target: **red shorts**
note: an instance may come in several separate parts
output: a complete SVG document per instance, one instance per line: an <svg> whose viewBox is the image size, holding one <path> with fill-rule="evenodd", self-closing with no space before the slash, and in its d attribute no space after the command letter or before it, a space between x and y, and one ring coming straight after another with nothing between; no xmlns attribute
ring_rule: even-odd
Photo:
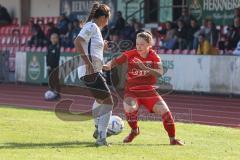
<svg viewBox="0 0 240 160"><path fill-rule="evenodd" d="M132 91L126 90L125 92L125 96L123 97L129 97L133 98L137 100L137 103L139 107L143 105L149 112L153 113L153 108L155 104L159 101L162 101L162 97L158 94L156 90L152 89L154 90L150 90L146 91L146 89L143 93L143 91L135 90L137 91Z"/></svg>

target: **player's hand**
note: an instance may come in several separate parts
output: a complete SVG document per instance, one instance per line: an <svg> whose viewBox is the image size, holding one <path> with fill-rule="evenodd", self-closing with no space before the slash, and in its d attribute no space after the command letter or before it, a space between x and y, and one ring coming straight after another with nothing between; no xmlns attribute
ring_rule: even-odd
<svg viewBox="0 0 240 160"><path fill-rule="evenodd" d="M147 68L141 60L137 58L135 58L134 57L133 62L138 65L140 69L144 70L148 69Z"/></svg>
<svg viewBox="0 0 240 160"><path fill-rule="evenodd" d="M103 65L103 70L106 71L110 71L111 69L111 62L110 60L107 64Z"/></svg>
<svg viewBox="0 0 240 160"><path fill-rule="evenodd" d="M108 48L108 41L106 40L104 40L104 50L108 50L109 46Z"/></svg>

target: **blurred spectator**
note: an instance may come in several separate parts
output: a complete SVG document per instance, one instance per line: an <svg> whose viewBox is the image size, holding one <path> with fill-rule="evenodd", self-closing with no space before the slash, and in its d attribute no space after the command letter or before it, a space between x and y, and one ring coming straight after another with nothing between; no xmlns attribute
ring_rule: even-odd
<svg viewBox="0 0 240 160"><path fill-rule="evenodd" d="M210 43L206 37L202 32L199 36L199 41L198 39L199 43L197 51L197 54L204 55L209 55L207 54L211 55L215 55L218 54L218 50L210 44Z"/></svg>
<svg viewBox="0 0 240 160"><path fill-rule="evenodd" d="M204 34L206 38L212 46L216 47L217 45L217 43L219 39L219 33L217 29L216 28L215 22L214 24L213 21L209 19L204 19L203 24L201 27L201 29L197 32L195 33L195 37L199 37L199 34ZM198 41L197 43L195 38L194 44L198 43Z"/></svg>
<svg viewBox="0 0 240 160"><path fill-rule="evenodd" d="M46 36L49 40L50 38L50 36L54 33L58 34L59 36L60 34L60 30L56 27L55 27L54 23L50 22L48 23L47 24L47 32Z"/></svg>
<svg viewBox="0 0 240 160"><path fill-rule="evenodd" d="M122 29L120 33L119 34L117 28L116 31L118 33L120 41L121 40L131 40L133 42L135 41L134 37L135 39L135 29L133 25L127 23L125 27Z"/></svg>
<svg viewBox="0 0 240 160"><path fill-rule="evenodd" d="M125 27L125 21L123 17L122 18L122 14L121 11L118 11L117 13L117 17L116 22L114 26L114 27L118 32L119 34L124 27Z"/></svg>
<svg viewBox="0 0 240 160"><path fill-rule="evenodd" d="M20 45L21 40L21 36L20 31L19 29L13 29L12 32L11 39L11 43L15 45Z"/></svg>
<svg viewBox="0 0 240 160"><path fill-rule="evenodd" d="M75 38L79 33L82 28L80 28L84 25L81 24L80 26L80 20L79 22L76 18L73 22L73 29L71 35L72 39L76 39Z"/></svg>
<svg viewBox="0 0 240 160"><path fill-rule="evenodd" d="M236 17L235 19L234 17L234 24L233 26L228 28L228 29L227 37L229 42L228 46L229 44L228 48L231 49L235 49L237 45L237 44L240 40L240 17Z"/></svg>
<svg viewBox="0 0 240 160"><path fill-rule="evenodd" d="M76 38L79 33L81 29L79 26L79 21L76 19L71 23L72 22L68 23L68 29L67 33L63 36L62 37L62 45L67 48L74 48L74 43L73 43L75 38Z"/></svg>
<svg viewBox="0 0 240 160"><path fill-rule="evenodd" d="M177 29L176 36L177 34L178 49L186 49L187 47L187 38L188 32L187 28L182 20L178 20L177 23L178 28Z"/></svg>
<svg viewBox="0 0 240 160"><path fill-rule="evenodd" d="M167 49L175 49L176 47L177 38L176 37L176 31L174 27L173 29L173 25L172 22L168 21L167 23L166 21L166 36L163 41L163 47Z"/></svg>
<svg viewBox="0 0 240 160"><path fill-rule="evenodd" d="M204 34L204 35L208 33L209 31L207 26L208 24L209 19L204 19L202 22L202 24L200 28L197 32L195 32L194 36L194 40L193 44L195 48L193 49L197 49L198 47L198 45L199 41L198 43L199 36L200 34Z"/></svg>
<svg viewBox="0 0 240 160"><path fill-rule="evenodd" d="M48 40L45 36L44 33L41 28L38 24L33 24L31 31L32 32L32 36L29 42L28 41L28 45L31 47L33 46L38 47L42 47L47 45L49 41Z"/></svg>
<svg viewBox="0 0 240 160"><path fill-rule="evenodd" d="M196 19L191 19L190 22L190 26L188 30L188 36L187 41L189 50L190 49L197 49L198 46L197 41L196 39L198 38L194 36L199 30L200 28L197 23Z"/></svg>
<svg viewBox="0 0 240 160"><path fill-rule="evenodd" d="M182 10L182 14L181 15L178 19L179 22L179 20L183 22L187 28L191 25L190 24L191 19L195 18L189 14L189 12L188 8L183 8Z"/></svg>
<svg viewBox="0 0 240 160"><path fill-rule="evenodd" d="M60 34L64 34L63 35L67 33L68 29L68 25L69 21L65 14L61 14L59 17L59 21L57 25L57 27L60 31Z"/></svg>
<svg viewBox="0 0 240 160"><path fill-rule="evenodd" d="M220 50L220 54L224 54L226 50L229 50L228 45L229 47L229 41L227 39L226 35L221 35L221 36L218 43L218 49Z"/></svg>
<svg viewBox="0 0 240 160"><path fill-rule="evenodd" d="M237 45L237 46L233 52L233 55L237 55L240 56L240 40Z"/></svg>
<svg viewBox="0 0 240 160"><path fill-rule="evenodd" d="M0 26L5 25L11 24L12 22L12 20L6 8L0 4Z"/></svg>
<svg viewBox="0 0 240 160"><path fill-rule="evenodd" d="M110 32L109 35L109 41L118 42L119 40L119 38L117 30L114 28L109 31Z"/></svg>
<svg viewBox="0 0 240 160"><path fill-rule="evenodd" d="M240 7L236 8L234 10L234 18L239 17L240 17Z"/></svg>
<svg viewBox="0 0 240 160"><path fill-rule="evenodd" d="M207 24L207 27L209 32L207 33L206 34L207 37L209 41L212 46L216 47L217 41L218 43L219 34L217 29L216 28L215 22L214 24L212 20L209 20Z"/></svg>

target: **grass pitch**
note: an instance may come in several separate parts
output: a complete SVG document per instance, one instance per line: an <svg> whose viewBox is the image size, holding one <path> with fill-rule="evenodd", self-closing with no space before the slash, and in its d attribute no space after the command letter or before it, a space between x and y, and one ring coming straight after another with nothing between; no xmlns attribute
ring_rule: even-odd
<svg viewBox="0 0 240 160"><path fill-rule="evenodd" d="M92 120L86 121L68 122L60 120L56 117L55 113L47 111L23 109L19 109L1 106L0 109L0 160L49 160L53 159L62 160L95 160L99 159L108 160L168 160L217 160L221 159L228 160L238 160L240 156L240 130L231 128L207 126L205 125L189 124L177 123L177 136L186 142L184 147L167 145L169 144L166 132L164 130L161 122L141 121L140 124L141 133L132 144L123 144L122 140L127 135L130 130L125 122L125 130L119 135L108 138L108 142L112 143L112 147L105 147L95 148L95 141L92 137L92 133L94 129Z"/></svg>

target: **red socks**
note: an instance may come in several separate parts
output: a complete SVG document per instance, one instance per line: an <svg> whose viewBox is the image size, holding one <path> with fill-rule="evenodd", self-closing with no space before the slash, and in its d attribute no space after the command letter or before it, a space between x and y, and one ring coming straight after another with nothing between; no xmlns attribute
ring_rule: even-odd
<svg viewBox="0 0 240 160"><path fill-rule="evenodd" d="M175 137L175 126L173 118L171 112L167 112L162 115L162 119L164 127L167 132L169 137ZM132 129L132 130L136 130L138 127L138 113L139 112L135 111L131 113L126 113L125 111L126 118L129 125Z"/></svg>
<svg viewBox="0 0 240 160"><path fill-rule="evenodd" d="M125 112L126 118L129 125L132 129L132 130L136 130L138 127L138 111L136 111L129 113Z"/></svg>
<svg viewBox="0 0 240 160"><path fill-rule="evenodd" d="M169 137L175 137L175 126L173 118L171 112L167 112L162 115L162 120L164 127L167 132Z"/></svg>

